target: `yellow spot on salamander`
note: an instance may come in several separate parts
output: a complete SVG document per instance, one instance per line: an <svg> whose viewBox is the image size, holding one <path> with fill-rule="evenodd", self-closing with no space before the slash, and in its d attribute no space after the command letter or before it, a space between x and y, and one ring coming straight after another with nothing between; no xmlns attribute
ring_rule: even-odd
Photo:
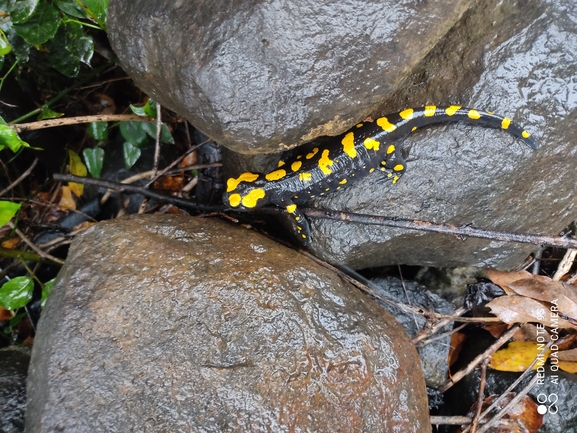
<svg viewBox="0 0 577 433"><path fill-rule="evenodd" d="M477 110L471 109L468 113L468 117L475 120L479 119L481 116L479 112Z"/></svg>
<svg viewBox="0 0 577 433"><path fill-rule="evenodd" d="M399 176L395 176L392 181L392 184L396 184L399 179Z"/></svg>
<svg viewBox="0 0 577 433"><path fill-rule="evenodd" d="M501 125L502 129L508 129L508 128L512 121L510 118L506 117L502 119Z"/></svg>
<svg viewBox="0 0 577 433"><path fill-rule="evenodd" d="M395 147L394 144L391 144L387 149L386 153L387 155L391 154L395 151Z"/></svg>
<svg viewBox="0 0 577 433"><path fill-rule="evenodd" d="M448 116L452 116L462 107L460 106L452 105L452 106L447 107L445 111Z"/></svg>
<svg viewBox="0 0 577 433"><path fill-rule="evenodd" d="M354 146L354 135L351 131L344 136L344 137L341 142L343 146L343 150L349 157L354 158L357 156L357 152Z"/></svg>
<svg viewBox="0 0 577 433"><path fill-rule="evenodd" d="M323 172L324 174L328 175L332 173L332 170L328 167L333 165L333 161L328 158L329 152L328 148L327 150L326 148L323 152L321 157L318 162L319 167Z"/></svg>
<svg viewBox="0 0 577 433"><path fill-rule="evenodd" d="M424 112L424 116L427 117L431 117L435 115L437 107L433 105L431 106L425 106Z"/></svg>
<svg viewBox="0 0 577 433"><path fill-rule="evenodd" d="M364 144L365 147L370 150L378 151L380 146L380 142L375 140L372 138L369 137L365 139L363 144Z"/></svg>
<svg viewBox="0 0 577 433"><path fill-rule="evenodd" d="M411 132L413 132L418 128L416 126L412 128Z"/></svg>
<svg viewBox="0 0 577 433"><path fill-rule="evenodd" d="M310 159L312 158L318 153L319 149L315 147L311 152L306 155L306 159Z"/></svg>
<svg viewBox="0 0 577 433"><path fill-rule="evenodd" d="M300 161L296 161L291 164L291 168L293 171L294 172L298 171L302 165L302 162Z"/></svg>
<svg viewBox="0 0 577 433"><path fill-rule="evenodd" d="M400 112L399 114L401 118L405 120L409 120L413 118L413 114L414 110L411 108L409 108L405 110Z"/></svg>
<svg viewBox="0 0 577 433"><path fill-rule="evenodd" d="M522 131L522 137L526 139L530 137L531 134L526 131Z"/></svg>
<svg viewBox="0 0 577 433"><path fill-rule="evenodd" d="M342 185L346 184L347 183L347 179L344 179L340 181L339 184Z"/></svg>
<svg viewBox="0 0 577 433"><path fill-rule="evenodd" d="M310 182L312 177L311 173L307 172L303 173L300 173L299 176L299 180L305 182Z"/></svg>
<svg viewBox="0 0 577 433"><path fill-rule="evenodd" d="M283 166L284 164L285 166L285 161L281 160L279 160L278 163L277 168L279 168Z"/></svg>
<svg viewBox="0 0 577 433"><path fill-rule="evenodd" d="M360 123L356 125L357 128L361 128L363 125L363 123Z"/></svg>
<svg viewBox="0 0 577 433"><path fill-rule="evenodd" d="M235 207L239 206L241 202L241 198L240 194L234 193L236 194L231 194L229 197L229 202L230 206Z"/></svg>
<svg viewBox="0 0 577 433"><path fill-rule="evenodd" d="M257 204L258 200L264 198L266 194L264 190L260 188L256 188L248 193L247 195L242 198L242 205L248 208L254 208Z"/></svg>
<svg viewBox="0 0 577 433"><path fill-rule="evenodd" d="M376 168L370 168L369 173L373 173L375 169Z"/></svg>
<svg viewBox="0 0 577 433"><path fill-rule="evenodd" d="M282 169L278 169L278 170L273 171L265 175L266 180L273 181L278 180L286 176L286 170Z"/></svg>
<svg viewBox="0 0 577 433"><path fill-rule="evenodd" d="M395 124L390 123L386 117L380 117L382 118L378 118L376 122L378 126L380 126L384 131L388 132L392 132L397 128Z"/></svg>
<svg viewBox="0 0 577 433"><path fill-rule="evenodd" d="M244 181L247 182L251 182L255 181L258 177L260 175L247 172L242 174L237 178L229 178L227 181L227 192L230 192L235 190L239 183Z"/></svg>
<svg viewBox="0 0 577 433"><path fill-rule="evenodd" d="M286 207L287 212L291 214L295 212L296 210L296 206L297 208L296 204L292 204L287 206Z"/></svg>
<svg viewBox="0 0 577 433"><path fill-rule="evenodd" d="M404 167L402 164L398 164L393 167L394 172L395 171L401 171L405 168Z"/></svg>

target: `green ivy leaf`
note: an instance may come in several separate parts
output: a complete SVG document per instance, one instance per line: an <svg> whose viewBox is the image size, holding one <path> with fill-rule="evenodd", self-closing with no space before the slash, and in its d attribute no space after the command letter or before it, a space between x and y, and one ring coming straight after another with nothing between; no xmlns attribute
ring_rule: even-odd
<svg viewBox="0 0 577 433"><path fill-rule="evenodd" d="M124 158L126 169L130 169L139 158L141 154L141 149L129 142L125 142L123 146Z"/></svg>
<svg viewBox="0 0 577 433"><path fill-rule="evenodd" d="M163 143L170 144L175 144L175 141L166 124L163 123L161 129L161 136L160 138Z"/></svg>
<svg viewBox="0 0 577 433"><path fill-rule="evenodd" d="M12 48L5 33L0 29L0 56L4 56L8 54L12 51Z"/></svg>
<svg viewBox="0 0 577 433"><path fill-rule="evenodd" d="M21 206L21 204L8 201L0 201L0 227L4 226L7 223L14 217L19 210Z"/></svg>
<svg viewBox="0 0 577 433"><path fill-rule="evenodd" d="M52 279L44 284L44 286L42 290L41 301L41 308L44 308L46 301L52 290L55 279Z"/></svg>
<svg viewBox="0 0 577 433"><path fill-rule="evenodd" d="M83 0L85 7L86 12L90 19L94 20L104 31L106 28L106 24L108 4L108 0Z"/></svg>
<svg viewBox="0 0 577 433"><path fill-rule="evenodd" d="M43 105L42 110L38 117L38 120L50 119L62 117L65 113L57 112L56 112L50 109L47 105Z"/></svg>
<svg viewBox="0 0 577 433"><path fill-rule="evenodd" d="M49 51L47 57L53 67L64 75L71 77L77 76L80 70L80 64L84 63L89 65L94 51L94 46L92 38L85 35L81 24L70 22L61 26L56 33L53 39L49 41L45 44Z"/></svg>
<svg viewBox="0 0 577 433"><path fill-rule="evenodd" d="M120 122L120 131L123 137L134 146L140 146L146 143L147 138L147 134L144 126L145 122L132 122Z"/></svg>
<svg viewBox="0 0 577 433"><path fill-rule="evenodd" d="M14 24L13 27L16 33L19 35L30 44L35 45L40 45L53 38L57 31L60 25L60 13L52 4L42 1L37 6L31 17L21 24Z"/></svg>
<svg viewBox="0 0 577 433"><path fill-rule="evenodd" d="M108 139L108 122L92 122L88 125L87 132L90 136L96 140L101 141Z"/></svg>
<svg viewBox="0 0 577 433"><path fill-rule="evenodd" d="M6 147L10 148L14 153L15 153L23 147L30 147L30 145L24 141L20 139L18 135L13 129L6 125L0 124L0 151Z"/></svg>
<svg viewBox="0 0 577 433"><path fill-rule="evenodd" d="M31 17L34 12L38 6L39 0L18 0L11 2L10 6L8 9L11 19L14 24L19 24L24 22Z"/></svg>
<svg viewBox="0 0 577 433"><path fill-rule="evenodd" d="M103 165L104 155L105 154L104 149L98 147L90 149L88 148L83 150L83 155L85 163L91 175L96 178L99 178L100 176Z"/></svg>
<svg viewBox="0 0 577 433"><path fill-rule="evenodd" d="M83 19L87 18L87 14L84 8L80 5L74 0L54 0L54 4L62 11L68 15L75 18Z"/></svg>
<svg viewBox="0 0 577 433"><path fill-rule="evenodd" d="M34 286L32 278L28 277L16 277L2 285L0 289L0 305L9 310L15 310L25 306L32 298Z"/></svg>
<svg viewBox="0 0 577 433"><path fill-rule="evenodd" d="M156 118L156 102L150 97L147 102L142 106L135 106L130 103L130 107L133 113L139 116L146 116Z"/></svg>

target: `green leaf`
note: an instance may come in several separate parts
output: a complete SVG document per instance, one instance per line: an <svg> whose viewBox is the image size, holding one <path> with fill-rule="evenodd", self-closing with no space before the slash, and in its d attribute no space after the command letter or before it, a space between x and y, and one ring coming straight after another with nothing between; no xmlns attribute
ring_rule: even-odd
<svg viewBox="0 0 577 433"><path fill-rule="evenodd" d="M87 132L93 139L101 141L108 139L108 122L92 122L88 125Z"/></svg>
<svg viewBox="0 0 577 433"><path fill-rule="evenodd" d="M62 117L65 113L56 112L50 109L47 105L43 105L42 110L38 117L38 120L50 119Z"/></svg>
<svg viewBox="0 0 577 433"><path fill-rule="evenodd" d="M0 56L4 56L8 54L12 51L12 48L5 33L0 29Z"/></svg>
<svg viewBox="0 0 577 433"><path fill-rule="evenodd" d="M103 165L104 155L105 154L104 149L98 147L91 149L84 149L83 154L86 165L91 175L96 178L99 178L100 176Z"/></svg>
<svg viewBox="0 0 577 433"><path fill-rule="evenodd" d="M52 290L55 279L52 279L44 284L44 286L42 290L41 301L41 307L44 308L46 301Z"/></svg>
<svg viewBox="0 0 577 433"><path fill-rule="evenodd" d="M108 4L108 0L83 0L88 17L96 22L104 31L106 28L106 24Z"/></svg>
<svg viewBox="0 0 577 433"><path fill-rule="evenodd" d="M8 201L0 201L0 227L4 226L7 223L14 217L19 210L21 206L21 204Z"/></svg>
<svg viewBox="0 0 577 433"><path fill-rule="evenodd" d="M9 148L15 153L23 147L30 147L28 143L20 139L18 135L13 129L6 125L0 125L0 151L5 147Z"/></svg>
<svg viewBox="0 0 577 433"><path fill-rule="evenodd" d="M64 24L60 27L52 40L48 41L45 45L49 51L47 57L53 67L64 75L71 77L77 76L80 70L80 64L84 63L89 65L94 51L94 46L92 38L85 35L81 24L73 22L69 22Z"/></svg>
<svg viewBox="0 0 577 433"><path fill-rule="evenodd" d="M14 24L13 28L18 35L19 35L30 44L35 45L40 45L53 38L60 25L60 12L51 4L44 1L39 3L31 17L21 24Z"/></svg>
<svg viewBox="0 0 577 433"><path fill-rule="evenodd" d="M12 22L15 24L23 23L32 16L37 7L39 0L17 0L13 1L8 9Z"/></svg>
<svg viewBox="0 0 577 433"><path fill-rule="evenodd" d="M54 4L62 11L71 17L78 18L82 19L87 18L87 14L84 8L80 5L74 0L54 0Z"/></svg>
<svg viewBox="0 0 577 433"><path fill-rule="evenodd" d="M175 141L166 124L163 123L161 129L161 136L160 138L163 143L170 144L175 144Z"/></svg>
<svg viewBox="0 0 577 433"><path fill-rule="evenodd" d="M130 103L130 107L133 113L139 116L146 116L156 118L156 102L150 97L147 102L142 106L135 106Z"/></svg>
<svg viewBox="0 0 577 433"><path fill-rule="evenodd" d="M141 149L129 142L125 142L123 146L124 158L126 169L130 169L139 158L141 154Z"/></svg>
<svg viewBox="0 0 577 433"><path fill-rule="evenodd" d="M132 122L120 122L120 131L123 137L134 146L140 146L146 143L147 138L147 134L143 126L144 122Z"/></svg>
<svg viewBox="0 0 577 433"><path fill-rule="evenodd" d="M32 278L28 277L16 277L2 285L0 289L0 304L9 310L15 310L24 306L32 299L34 284Z"/></svg>

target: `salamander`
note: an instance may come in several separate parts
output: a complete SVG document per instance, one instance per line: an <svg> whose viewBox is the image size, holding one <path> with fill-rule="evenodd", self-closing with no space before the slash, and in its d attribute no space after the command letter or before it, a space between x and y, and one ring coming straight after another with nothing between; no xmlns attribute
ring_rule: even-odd
<svg viewBox="0 0 577 433"><path fill-rule="evenodd" d="M310 240L310 229L307 221L297 206L316 196L321 196L355 183L374 171L382 172L394 185L404 172L406 164L400 146L403 140L416 129L427 125L460 121L506 131L535 150L538 146L532 136L509 118L480 110L453 105L445 107L431 106L406 109L400 112L377 118L375 122L363 122L325 144L321 144L306 152L298 154L294 157L284 158L285 153L281 158L276 169L266 173L244 172L239 177L227 179L227 189L223 196L223 203L230 208L241 211L249 211L271 204L285 209L293 218L296 223L296 233L306 246Z"/></svg>

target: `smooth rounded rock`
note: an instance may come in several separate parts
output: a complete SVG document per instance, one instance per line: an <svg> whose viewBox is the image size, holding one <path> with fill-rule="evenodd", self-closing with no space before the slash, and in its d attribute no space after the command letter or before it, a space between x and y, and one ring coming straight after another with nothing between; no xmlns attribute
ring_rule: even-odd
<svg viewBox="0 0 577 433"><path fill-rule="evenodd" d="M32 356L28 386L28 410L25 423L27 432L182 431L226 432L341 431L379 431L426 432L431 430L423 375L415 348L411 344L402 328L389 313L331 273L300 254L251 231L219 220L165 215L138 215L97 224L76 238L41 317Z"/></svg>
<svg viewBox="0 0 577 433"><path fill-rule="evenodd" d="M279 152L324 135L338 135L371 113L396 90L401 82L457 21L470 4L472 0L421 1L403 2L388 0L370 2L359 0L319 0L311 1L247 0L231 2L220 0L202 1L114 0L110 2L107 25L109 39L123 67L140 88L164 106L187 118L194 126L216 141L238 152L250 154Z"/></svg>

